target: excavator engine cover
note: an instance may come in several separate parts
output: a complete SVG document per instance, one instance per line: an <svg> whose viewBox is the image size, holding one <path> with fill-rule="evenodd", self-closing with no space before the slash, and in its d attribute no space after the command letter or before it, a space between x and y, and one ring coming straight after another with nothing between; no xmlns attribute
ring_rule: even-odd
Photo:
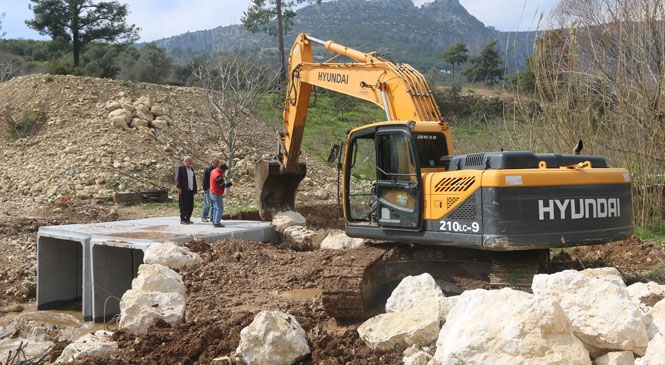
<svg viewBox="0 0 665 365"><path fill-rule="evenodd" d="M274 213L281 211L293 210L295 206L295 195L299 184L306 175L306 167L305 163L298 163L297 171L293 173L289 172L284 172L281 164L277 161L261 160L256 163L255 174L255 180L257 192L257 206L261 220L271 220Z"/></svg>

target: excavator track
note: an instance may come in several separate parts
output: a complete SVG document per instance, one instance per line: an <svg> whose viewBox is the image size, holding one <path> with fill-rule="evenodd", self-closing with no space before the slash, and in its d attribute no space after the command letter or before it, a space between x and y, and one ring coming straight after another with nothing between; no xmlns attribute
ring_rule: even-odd
<svg viewBox="0 0 665 365"><path fill-rule="evenodd" d="M339 319L362 319L371 317L384 311L385 300L405 276L427 273L431 274L447 295L455 295L467 290L482 288L491 289L510 287L520 290L530 291L531 283L534 274L543 270L548 262L549 250L540 250L513 252L495 252L458 248L400 244L394 243L369 246L347 252L334 258L331 263L324 268L322 279L322 299L325 310L330 315Z"/></svg>
<svg viewBox="0 0 665 365"><path fill-rule="evenodd" d="M363 289L365 278L365 271L372 264L381 259L387 250L376 247L367 246L359 249L345 252L343 255L334 257L331 263L325 267L323 274L322 299L326 312L330 315L336 318L366 318L366 301L363 297Z"/></svg>

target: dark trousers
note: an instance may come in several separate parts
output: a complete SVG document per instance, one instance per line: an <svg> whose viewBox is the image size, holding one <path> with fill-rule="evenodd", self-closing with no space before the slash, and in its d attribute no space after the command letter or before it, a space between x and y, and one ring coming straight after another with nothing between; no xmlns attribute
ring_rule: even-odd
<svg viewBox="0 0 665 365"><path fill-rule="evenodd" d="M194 206L194 192L191 190L183 190L181 194L179 194L179 199L180 221L190 221L193 212Z"/></svg>

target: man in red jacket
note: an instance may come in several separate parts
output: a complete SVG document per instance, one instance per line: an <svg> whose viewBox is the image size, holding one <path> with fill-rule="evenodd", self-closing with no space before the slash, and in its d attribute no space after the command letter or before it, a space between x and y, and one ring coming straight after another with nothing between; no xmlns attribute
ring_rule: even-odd
<svg viewBox="0 0 665 365"><path fill-rule="evenodd" d="M192 224L191 217L194 206L194 197L197 191L196 179L193 168L191 167L193 160L189 155L183 158L183 164L182 164L176 168L175 177L175 182L179 197L180 221L181 224Z"/></svg>
<svg viewBox="0 0 665 365"><path fill-rule="evenodd" d="M214 227L224 227L221 221L224 209L223 196L225 192L225 188L232 186L236 186L234 182L226 182L224 176L225 172L229 169L226 163L221 163L218 167L213 170L210 175L210 192L213 208L212 218Z"/></svg>

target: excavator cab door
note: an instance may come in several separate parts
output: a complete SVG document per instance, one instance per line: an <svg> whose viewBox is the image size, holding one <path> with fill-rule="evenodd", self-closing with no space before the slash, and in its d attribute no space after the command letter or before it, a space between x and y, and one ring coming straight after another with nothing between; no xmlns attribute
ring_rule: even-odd
<svg viewBox="0 0 665 365"><path fill-rule="evenodd" d="M388 129L377 132L376 138L377 156L377 164L376 197L377 201L376 214L376 219L379 226L386 227L420 229L422 212L422 185L420 172L416 162L417 161L410 131L406 128L401 129Z"/></svg>
<svg viewBox="0 0 665 365"><path fill-rule="evenodd" d="M403 125L391 125L364 130L355 135L350 136L347 154L345 177L345 190L350 194L345 194L347 223L368 221L383 228L402 229L420 229L422 220L422 181L416 156L414 143L409 128ZM369 186L366 195L357 193L354 185L362 186L361 191ZM368 183L356 181L356 177L363 177ZM367 203L363 204L353 203L359 199ZM367 207L366 211L360 207Z"/></svg>

